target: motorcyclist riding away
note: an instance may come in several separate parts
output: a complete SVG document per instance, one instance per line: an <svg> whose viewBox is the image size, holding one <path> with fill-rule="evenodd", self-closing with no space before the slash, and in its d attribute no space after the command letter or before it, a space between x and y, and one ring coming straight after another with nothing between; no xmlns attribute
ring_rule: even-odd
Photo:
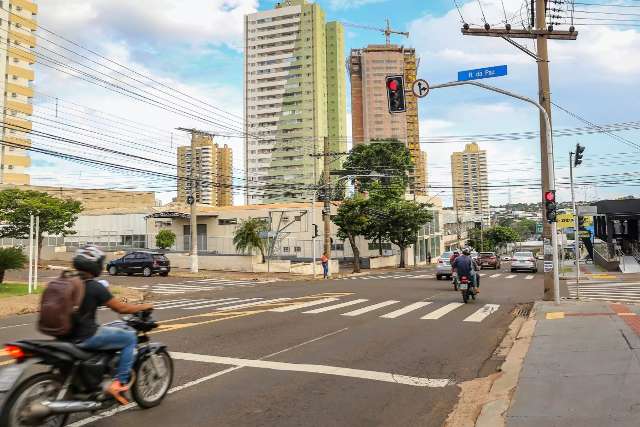
<svg viewBox="0 0 640 427"><path fill-rule="evenodd" d="M457 273L459 278L465 276L471 279L474 286L476 285L475 274L474 261L470 255L470 250L466 248L462 251L462 255L458 256L453 262L452 267Z"/></svg>

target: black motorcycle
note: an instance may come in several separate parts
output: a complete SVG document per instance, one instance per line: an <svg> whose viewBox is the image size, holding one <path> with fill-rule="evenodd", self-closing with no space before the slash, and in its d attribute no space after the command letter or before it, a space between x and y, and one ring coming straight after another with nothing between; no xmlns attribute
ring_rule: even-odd
<svg viewBox="0 0 640 427"><path fill-rule="evenodd" d="M476 298L476 290L473 284L467 276L462 276L459 283L458 287L460 290L462 295L463 301L466 304L471 297L474 301Z"/></svg>
<svg viewBox="0 0 640 427"><path fill-rule="evenodd" d="M17 361L0 372L0 427L44 426L60 427L65 425L70 414L75 413L101 411L117 404L114 398L104 391L114 376L119 358L119 351L90 351L82 349L71 343L54 340L20 340L8 344L4 350ZM131 397L141 408L150 408L159 405L170 388L173 378L173 362L164 344L150 342L147 333L159 325L151 318L151 310L124 317L121 321L111 322L105 326L127 327L134 329L138 335L137 351L132 371Z"/></svg>

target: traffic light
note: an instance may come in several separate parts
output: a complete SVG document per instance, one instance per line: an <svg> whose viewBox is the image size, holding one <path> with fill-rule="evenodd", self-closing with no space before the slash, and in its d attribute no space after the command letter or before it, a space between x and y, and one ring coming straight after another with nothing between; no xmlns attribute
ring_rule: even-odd
<svg viewBox="0 0 640 427"><path fill-rule="evenodd" d="M557 208L555 194L555 190L549 190L551 191L546 191L544 195L546 212L546 218L548 223L552 223L556 222L557 214Z"/></svg>
<svg viewBox="0 0 640 427"><path fill-rule="evenodd" d="M585 218L581 216L578 216L578 229L581 230L585 227L584 226Z"/></svg>
<svg viewBox="0 0 640 427"><path fill-rule="evenodd" d="M576 146L576 150L575 154L574 165L576 167L582 163L583 153L585 151L585 147L582 146L578 143Z"/></svg>
<svg viewBox="0 0 640 427"><path fill-rule="evenodd" d="M398 76L390 76L386 77L386 83L388 99L389 113L401 113L406 111L405 99L404 86L404 77L400 75Z"/></svg>

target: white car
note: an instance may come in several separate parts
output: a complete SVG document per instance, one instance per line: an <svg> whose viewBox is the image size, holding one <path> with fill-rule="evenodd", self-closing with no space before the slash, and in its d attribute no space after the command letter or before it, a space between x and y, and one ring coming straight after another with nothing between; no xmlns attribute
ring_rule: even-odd
<svg viewBox="0 0 640 427"><path fill-rule="evenodd" d="M436 276L437 280L442 280L443 277L446 277L447 279L451 279L452 275L451 265L449 261L450 257L453 255L453 251L448 251L450 252L445 252L440 256L436 265Z"/></svg>
<svg viewBox="0 0 640 427"><path fill-rule="evenodd" d="M511 272L515 272L518 270L527 270L537 274L537 263L535 258L532 252L526 251L528 252L515 252L511 261Z"/></svg>

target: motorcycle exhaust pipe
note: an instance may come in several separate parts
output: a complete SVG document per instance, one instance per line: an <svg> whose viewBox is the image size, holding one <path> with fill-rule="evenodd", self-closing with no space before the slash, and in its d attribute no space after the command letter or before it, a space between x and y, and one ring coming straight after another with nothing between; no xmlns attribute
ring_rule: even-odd
<svg viewBox="0 0 640 427"><path fill-rule="evenodd" d="M98 410L102 408L102 404L94 401L56 401L52 402L48 401L34 404L30 406L30 415L37 418L43 418L51 415L75 413L80 412L88 412Z"/></svg>

